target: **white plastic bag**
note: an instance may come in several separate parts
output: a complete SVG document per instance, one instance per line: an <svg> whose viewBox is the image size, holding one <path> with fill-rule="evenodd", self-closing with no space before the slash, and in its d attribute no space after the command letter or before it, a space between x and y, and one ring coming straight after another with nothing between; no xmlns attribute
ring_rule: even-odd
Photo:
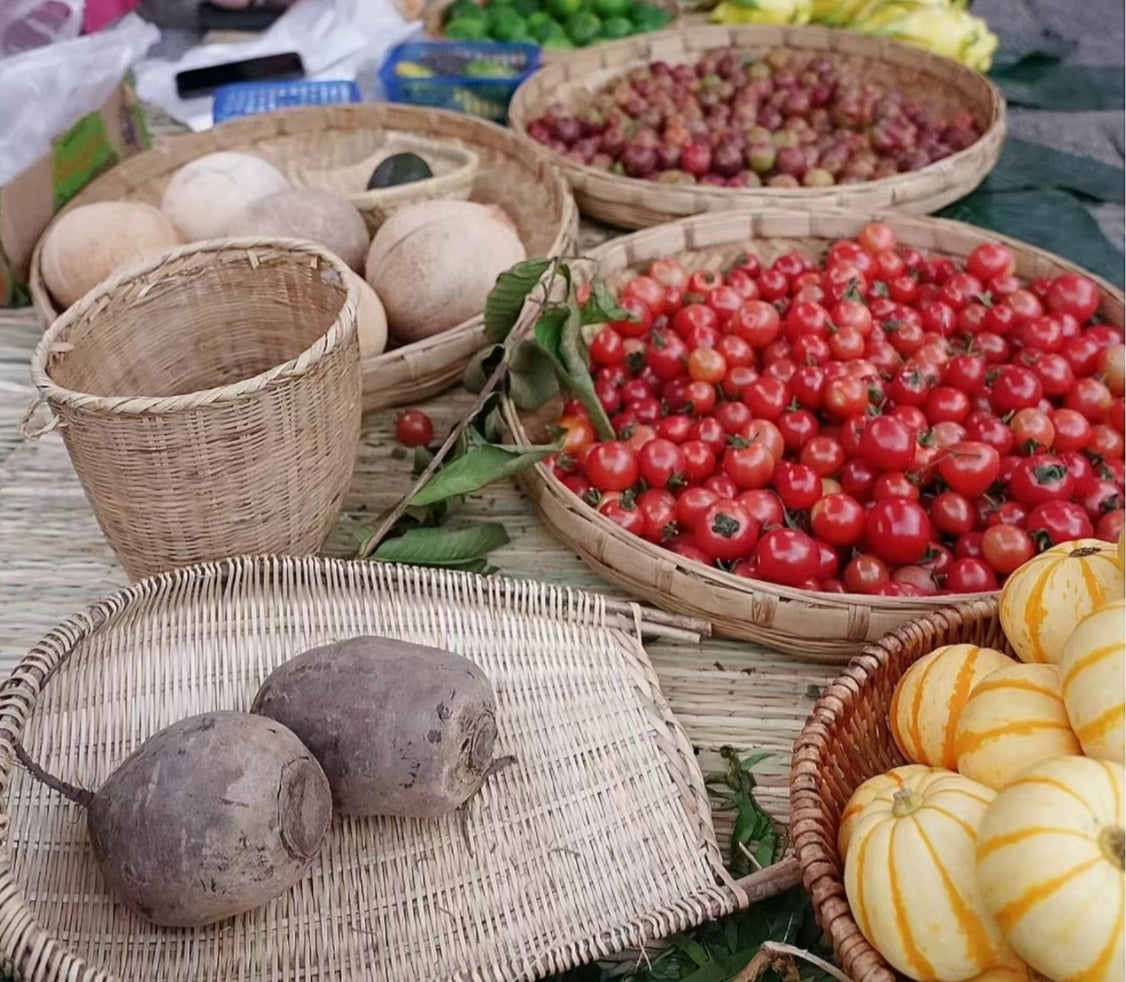
<svg viewBox="0 0 1126 982"><path fill-rule="evenodd" d="M28 51L0 61L0 187L50 151L54 140L84 116L99 109L118 86L130 68L160 37L159 29L130 13L112 29Z"/></svg>
<svg viewBox="0 0 1126 982"><path fill-rule="evenodd" d="M0 58L5 58L25 51L78 37L82 30L85 0L4 0L0 5Z"/></svg>

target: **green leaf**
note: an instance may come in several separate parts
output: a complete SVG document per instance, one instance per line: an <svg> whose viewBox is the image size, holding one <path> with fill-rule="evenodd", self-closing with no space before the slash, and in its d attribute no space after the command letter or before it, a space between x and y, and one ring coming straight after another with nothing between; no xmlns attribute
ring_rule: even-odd
<svg viewBox="0 0 1126 982"><path fill-rule="evenodd" d="M613 439L617 436L594 389L594 384L584 359L576 348L581 347L581 317L572 303L556 305L544 310L534 328L534 338L551 360L559 380L585 407L600 438Z"/></svg>
<svg viewBox="0 0 1126 982"><path fill-rule="evenodd" d="M487 523L456 530L445 528L414 528L395 538L385 539L370 558L378 561L448 568L482 567L484 557L490 552L508 543L509 538L503 525L496 523Z"/></svg>
<svg viewBox="0 0 1126 982"><path fill-rule="evenodd" d="M530 411L540 408L559 392L559 384L554 363L546 351L533 339L524 339L513 353L509 374L509 393L517 408Z"/></svg>
<svg viewBox="0 0 1126 982"><path fill-rule="evenodd" d="M489 378L503 357L505 349L502 345L496 344L476 352L468 362L464 371L462 381L464 388L473 393L480 393L484 388Z"/></svg>
<svg viewBox="0 0 1126 982"><path fill-rule="evenodd" d="M994 193L979 190L947 207L939 215L996 231L1038 246L1061 256L1121 287L1124 283L1123 254L1109 242L1091 215L1075 196L1061 190L1035 190Z"/></svg>
<svg viewBox="0 0 1126 982"><path fill-rule="evenodd" d="M520 262L498 276L496 283L487 297L484 312L484 331L487 338L494 343L502 342L516 323L527 297L551 265L552 259L531 259Z"/></svg>
<svg viewBox="0 0 1126 982"><path fill-rule="evenodd" d="M1048 110L1078 112L1082 111L1121 110L1125 106L1123 73L1120 67L1104 66L1065 65L1056 58L1039 54L1033 54L1008 67L992 71L991 78L1002 90L1010 105Z"/></svg>
<svg viewBox="0 0 1126 982"><path fill-rule="evenodd" d="M558 451L556 447L511 448L485 444L471 449L463 456L449 462L409 501L411 505L420 506L471 493L499 480L504 479Z"/></svg>
<svg viewBox="0 0 1126 982"><path fill-rule="evenodd" d="M1124 173L1121 168L1106 164L1092 157L1077 155L1010 137L1006 142L997 165L979 189L993 193L1021 190L1056 188L1081 194L1096 201L1120 203L1124 201Z"/></svg>
<svg viewBox="0 0 1126 982"><path fill-rule="evenodd" d="M591 282L591 295L582 309L582 325L605 323L611 321L636 320L635 316L618 304L614 296L602 281L596 279Z"/></svg>

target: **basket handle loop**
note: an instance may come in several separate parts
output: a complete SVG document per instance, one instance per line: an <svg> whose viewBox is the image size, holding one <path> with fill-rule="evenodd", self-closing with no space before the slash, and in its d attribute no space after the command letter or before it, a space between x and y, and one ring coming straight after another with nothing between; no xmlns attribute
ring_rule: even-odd
<svg viewBox="0 0 1126 982"><path fill-rule="evenodd" d="M60 426L61 422L57 415L51 414L49 421L40 426L33 426L32 421L41 408L47 405L47 398L40 394L32 403L24 414L19 423L18 428L21 438L27 441L35 441Z"/></svg>

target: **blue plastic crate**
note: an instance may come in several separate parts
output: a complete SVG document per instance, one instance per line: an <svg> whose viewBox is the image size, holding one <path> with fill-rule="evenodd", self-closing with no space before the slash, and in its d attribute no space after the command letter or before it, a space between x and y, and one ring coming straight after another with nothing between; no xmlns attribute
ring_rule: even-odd
<svg viewBox="0 0 1126 982"><path fill-rule="evenodd" d="M503 123L506 119L509 101L518 86L538 68L541 50L537 45L523 42L452 41L406 42L398 45L390 51L379 72L380 81L388 101L456 110ZM483 59L506 66L514 73L510 76L490 77L464 74L466 65ZM425 76L404 74L401 65L417 66L434 74Z"/></svg>
<svg viewBox="0 0 1126 982"><path fill-rule="evenodd" d="M215 123L234 118L294 107L326 105L361 102L361 94L355 82L330 80L326 81L291 80L287 81L231 83L216 90L213 107L213 119Z"/></svg>

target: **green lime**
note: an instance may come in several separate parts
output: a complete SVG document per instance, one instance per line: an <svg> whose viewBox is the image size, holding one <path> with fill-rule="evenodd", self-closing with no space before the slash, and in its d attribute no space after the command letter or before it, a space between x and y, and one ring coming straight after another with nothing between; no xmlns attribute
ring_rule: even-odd
<svg viewBox="0 0 1126 982"><path fill-rule="evenodd" d="M674 20L674 15L669 11L655 4L643 1L633 3L630 12L630 17L634 24L642 31L656 31L666 26Z"/></svg>
<svg viewBox="0 0 1126 982"><path fill-rule="evenodd" d="M561 30L560 34L551 36L541 42L542 46L545 50L572 50L575 46L568 36Z"/></svg>
<svg viewBox="0 0 1126 982"><path fill-rule="evenodd" d="M582 11L584 6L584 0L546 0L545 5L548 12L560 22L564 22L572 16Z"/></svg>
<svg viewBox="0 0 1126 982"><path fill-rule="evenodd" d="M540 0L515 0L512 7L526 18L542 10Z"/></svg>
<svg viewBox="0 0 1126 982"><path fill-rule="evenodd" d="M494 39L502 41L512 41L517 35L527 33L526 22L518 12L509 7L498 7L490 10L488 18L489 35Z"/></svg>
<svg viewBox="0 0 1126 982"><path fill-rule="evenodd" d="M603 21L601 29L601 37L608 40L625 38L636 32L636 26L626 17L611 17Z"/></svg>
<svg viewBox="0 0 1126 982"><path fill-rule="evenodd" d="M447 23L444 32L446 37L457 40L486 40L488 36L488 24L484 18L468 18L462 17Z"/></svg>
<svg viewBox="0 0 1126 982"><path fill-rule="evenodd" d="M576 46L585 46L598 39L602 24L600 18L593 13L585 10L577 13L568 18L565 27L568 35Z"/></svg>
<svg viewBox="0 0 1126 982"><path fill-rule="evenodd" d="M482 19L486 16L484 9L472 0L456 0L445 11L445 19L447 23L463 19L472 19L477 18Z"/></svg>
<svg viewBox="0 0 1126 982"><path fill-rule="evenodd" d="M591 7L596 14L605 19L628 16L632 4L632 0L593 0Z"/></svg>
<svg viewBox="0 0 1126 982"><path fill-rule="evenodd" d="M538 11L527 18L528 31L537 42L542 42L556 30L562 30L549 14L542 11Z"/></svg>

